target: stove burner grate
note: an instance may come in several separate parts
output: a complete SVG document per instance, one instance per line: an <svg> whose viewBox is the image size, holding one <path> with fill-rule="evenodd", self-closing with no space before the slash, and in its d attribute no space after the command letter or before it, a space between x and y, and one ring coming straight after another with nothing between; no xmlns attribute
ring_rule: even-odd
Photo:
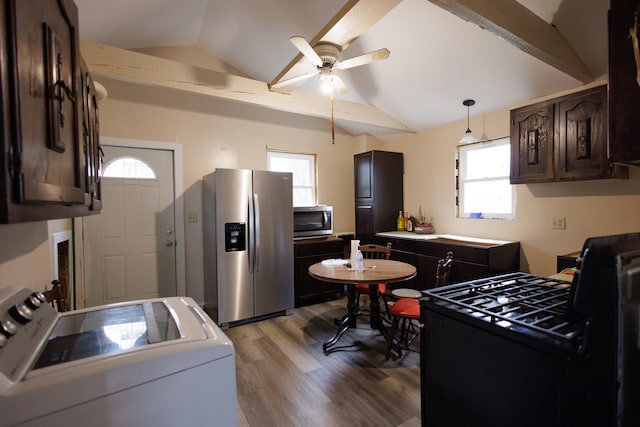
<svg viewBox="0 0 640 427"><path fill-rule="evenodd" d="M579 350L585 330L586 321L570 319L567 315L567 306L571 283L566 281L523 273L511 273L437 288L424 292L433 304L461 313L505 329L525 334L558 346Z"/></svg>

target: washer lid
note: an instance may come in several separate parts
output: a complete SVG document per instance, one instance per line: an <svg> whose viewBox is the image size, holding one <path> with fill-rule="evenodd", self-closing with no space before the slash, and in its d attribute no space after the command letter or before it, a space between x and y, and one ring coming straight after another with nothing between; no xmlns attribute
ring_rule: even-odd
<svg viewBox="0 0 640 427"><path fill-rule="evenodd" d="M79 312L61 317L49 338L46 346L36 362L34 369L43 368L49 366L100 355L115 353L160 342L173 340L181 337L180 332L167 306L161 302L146 301L137 304L108 307L97 310Z"/></svg>

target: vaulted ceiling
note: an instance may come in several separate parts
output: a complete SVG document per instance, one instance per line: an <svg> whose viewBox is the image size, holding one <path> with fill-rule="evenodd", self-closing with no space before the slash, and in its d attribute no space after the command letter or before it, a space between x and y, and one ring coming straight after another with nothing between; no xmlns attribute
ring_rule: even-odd
<svg viewBox="0 0 640 427"><path fill-rule="evenodd" d="M233 82L237 87L214 87L204 94L245 102L255 102L261 106L330 118L329 98L321 92L317 76L285 89L285 94L269 91L269 84L315 68L288 39L299 35L312 43L319 40L341 40L343 60L385 47L391 52L389 58L346 70L334 70L350 89L348 95L336 94L336 124L352 134L368 133L384 139L466 119L467 110L462 104L463 99L472 98L477 102L471 109L472 116L572 88L607 76L607 20L608 0L495 0L482 2L471 0L269 0L135 0L75 0L79 10L81 39L120 49L137 49L162 46L196 46L228 64L244 80L226 77L224 85ZM115 73L108 63L101 69L95 61L87 61L97 77L135 79ZM234 95L243 91L248 95L240 100Z"/></svg>

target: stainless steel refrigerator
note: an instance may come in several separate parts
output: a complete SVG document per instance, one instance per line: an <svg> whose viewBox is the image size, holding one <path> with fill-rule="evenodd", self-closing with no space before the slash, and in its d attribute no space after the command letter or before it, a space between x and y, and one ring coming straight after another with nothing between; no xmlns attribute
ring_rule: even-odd
<svg viewBox="0 0 640 427"><path fill-rule="evenodd" d="M203 205L205 310L219 326L226 327L233 323L293 310L294 298L292 173L228 169L217 169L212 173L203 177Z"/></svg>

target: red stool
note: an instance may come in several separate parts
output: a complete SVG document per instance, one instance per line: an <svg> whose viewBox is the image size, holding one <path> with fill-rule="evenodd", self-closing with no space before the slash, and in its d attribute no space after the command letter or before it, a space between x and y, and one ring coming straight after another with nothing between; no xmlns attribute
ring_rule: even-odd
<svg viewBox="0 0 640 427"><path fill-rule="evenodd" d="M419 333L420 329L423 325L419 324L420 316L420 304L418 299L405 297L397 300L389 309L392 320L391 330L388 338L386 354L386 359L390 359L391 350L395 349L401 358L403 349L405 350L419 352L419 349L411 347L411 343ZM437 265L435 287L446 285L453 266L453 252L447 252L445 258L439 260ZM400 336L396 343L394 343L394 337L399 327L400 331ZM418 321L416 325L414 320Z"/></svg>
<svg viewBox="0 0 640 427"><path fill-rule="evenodd" d="M414 325L413 320L420 320L420 304L418 299L410 298L401 298L389 307L389 313L392 318L392 325L388 340L386 352L387 361L391 355L391 350L395 347L400 357L402 354L402 350L415 351L420 351L411 347L411 343L419 333L419 325ZM400 336L396 344L393 339L398 329L400 329Z"/></svg>

